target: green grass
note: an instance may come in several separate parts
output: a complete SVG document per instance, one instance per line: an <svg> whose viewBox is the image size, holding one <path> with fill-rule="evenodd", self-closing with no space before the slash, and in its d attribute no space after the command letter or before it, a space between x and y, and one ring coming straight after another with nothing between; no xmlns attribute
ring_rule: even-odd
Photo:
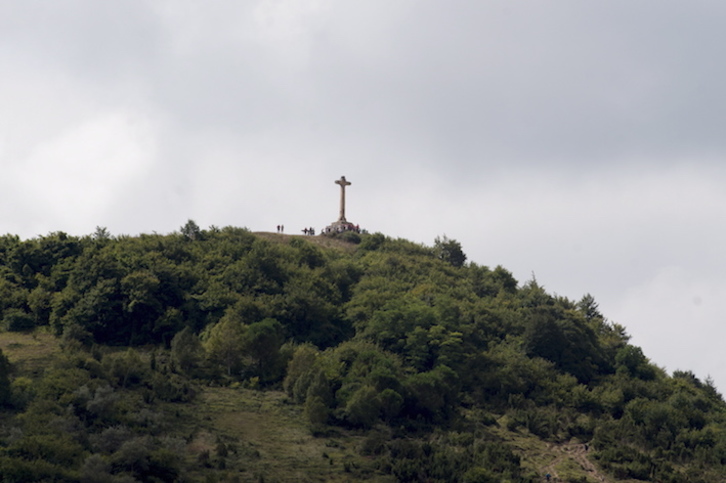
<svg viewBox="0 0 726 483"><path fill-rule="evenodd" d="M583 445L575 440L564 443L556 443L543 440L525 430L510 431L506 429L506 417L501 417L498 426L491 428L495 435L510 444L514 451L520 456L522 468L543 478L548 472L560 482L575 481L581 481L583 477L589 483L612 483L616 481L599 470L585 451ZM617 483L638 483L639 480L626 479L628 480L617 480Z"/></svg>
<svg viewBox="0 0 726 483"><path fill-rule="evenodd" d="M313 436L305 423L299 406L288 403L286 394L278 391L257 391L248 389L216 388L208 387L193 404L174 405L179 413L179 428L189 441L187 457L192 461L205 461L204 453L208 452L210 465L217 468L221 459L218 451L220 442L226 446L228 453L224 460L225 469L217 471L222 480L232 481L233 476L243 481L290 482L340 482L369 480L374 481L393 481L375 471L372 461L359 455L357 449L364 437L349 431L336 429L335 433L320 437Z"/></svg>
<svg viewBox="0 0 726 483"><path fill-rule="evenodd" d="M0 348L14 366L16 374L28 377L35 377L41 375L46 367L50 364L61 351L59 340L47 331L37 330L32 333L10 332L0 332Z"/></svg>

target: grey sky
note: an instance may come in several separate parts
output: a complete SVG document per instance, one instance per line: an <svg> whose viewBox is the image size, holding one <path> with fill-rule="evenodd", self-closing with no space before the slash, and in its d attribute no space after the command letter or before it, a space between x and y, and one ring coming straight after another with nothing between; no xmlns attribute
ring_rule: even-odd
<svg viewBox="0 0 726 483"><path fill-rule="evenodd" d="M337 177L350 179L347 217L370 230L429 244L442 233L461 241L471 261L492 266L502 263L523 283L534 275L548 290L577 300L589 291L609 318L624 325L654 362L668 369L692 369L701 378L712 375L721 389L726 387L726 356L719 345L726 332L718 302L726 296L724 212L726 208L726 139L724 135L726 68L719 47L726 44L726 4L714 1L426 1L160 1L97 2L88 0L39 2L0 1L0 142L2 231L29 237L60 230L82 236L103 225L113 233L174 232L190 217L202 226L238 225L262 231L284 222L288 232L325 225L337 217Z"/></svg>

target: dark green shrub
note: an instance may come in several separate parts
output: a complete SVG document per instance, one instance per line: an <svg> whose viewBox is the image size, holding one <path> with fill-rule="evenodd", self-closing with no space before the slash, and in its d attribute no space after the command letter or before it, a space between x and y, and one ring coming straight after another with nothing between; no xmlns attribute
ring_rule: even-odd
<svg viewBox="0 0 726 483"><path fill-rule="evenodd" d="M340 234L340 239L346 242L354 244L360 244L361 242L361 238L359 234L355 232L351 231L347 231Z"/></svg>
<svg viewBox="0 0 726 483"><path fill-rule="evenodd" d="M19 309L12 308L7 310L6 309L2 322L2 326L8 331L14 332L31 331L36 325L35 319L31 314Z"/></svg>

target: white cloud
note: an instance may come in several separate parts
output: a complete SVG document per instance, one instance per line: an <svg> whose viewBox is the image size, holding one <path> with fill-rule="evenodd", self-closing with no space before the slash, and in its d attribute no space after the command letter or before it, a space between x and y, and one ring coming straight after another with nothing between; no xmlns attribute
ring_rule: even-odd
<svg viewBox="0 0 726 483"><path fill-rule="evenodd" d="M592 292L606 315L627 326L657 364L688 369L688 359L675 359L675 354L699 358L722 385L720 351L708 344L700 351L691 334L709 331L709 341L724 335L710 301L722 295L726 230L719 223L726 209L722 93L726 72L716 60L726 36L720 21L726 6L712 2L565 2L516 4L505 0L445 3L433 1L357 2L262 0L251 2L131 1L116 4L67 0L38 7L31 2L0 2L0 150L3 230L27 237L58 230L84 235L100 224L114 233L170 232L192 217L202 226L234 224L265 231L283 222L291 233L305 226L321 227L337 218L337 178L345 174L350 181L348 217L368 229L429 244L441 233L460 241L471 260L488 265L502 264L524 282L534 273L548 290L573 298ZM675 350L671 340L683 339L686 350Z"/></svg>
<svg viewBox="0 0 726 483"><path fill-rule="evenodd" d="M674 370L692 370L702 381L711 375L719 388L726 387L726 373L723 369L725 360L722 344L723 324L724 319L721 302L726 296L726 277L705 277L690 266L665 266L639 285L628 287L626 295L614 306L611 316L616 317L621 324L625 325L632 336L632 343L641 346L652 361L666 368L670 373Z"/></svg>
<svg viewBox="0 0 726 483"><path fill-rule="evenodd" d="M92 222L103 226L105 215L114 203L124 203L126 198L133 196L133 181L144 175L154 158L155 148L152 129L147 120L137 114L119 111L87 119L82 123L70 126L53 137L43 140L23 159L17 160L11 176L15 180L18 199L14 208L26 213L26 219L21 221L23 230L31 229L42 230L39 234L59 230L88 233L93 229Z"/></svg>

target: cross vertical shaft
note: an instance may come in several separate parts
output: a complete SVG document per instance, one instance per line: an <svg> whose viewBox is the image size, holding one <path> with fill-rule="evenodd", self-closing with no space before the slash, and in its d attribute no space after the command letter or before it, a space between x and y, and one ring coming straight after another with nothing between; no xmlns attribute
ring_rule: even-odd
<svg viewBox="0 0 726 483"><path fill-rule="evenodd" d="M345 176L341 176L340 180L336 180L335 183L341 185L340 206L339 222L346 222L345 213L345 187L352 184L346 180Z"/></svg>

